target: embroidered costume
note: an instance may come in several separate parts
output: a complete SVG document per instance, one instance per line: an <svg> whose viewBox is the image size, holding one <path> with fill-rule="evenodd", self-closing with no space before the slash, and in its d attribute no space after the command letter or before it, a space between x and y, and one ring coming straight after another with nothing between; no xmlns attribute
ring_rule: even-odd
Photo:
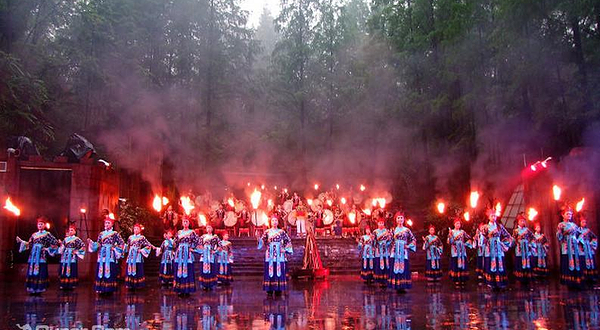
<svg viewBox="0 0 600 330"><path fill-rule="evenodd" d="M76 287L78 282L78 258L83 260L85 253L85 244L78 236L72 235L74 236L67 236L62 243L57 252L61 255L60 262L59 275L60 289L72 289Z"/></svg>
<svg viewBox="0 0 600 330"><path fill-rule="evenodd" d="M416 241L414 236L409 228L402 226L394 228L393 235L393 239L390 258L392 262L390 266L389 281L388 279L389 287L397 290L401 290L411 288L412 284L409 257L409 251L416 251Z"/></svg>
<svg viewBox="0 0 600 330"><path fill-rule="evenodd" d="M173 290L179 294L188 294L196 291L194 268L194 258L193 251L199 244L199 237L194 230L188 229L183 229L178 231L174 239L175 255L173 264L174 270L174 283Z"/></svg>
<svg viewBox="0 0 600 330"><path fill-rule="evenodd" d="M96 292L101 293L110 293L117 290L118 264L118 259L122 257L124 242L120 234L111 229L100 232L97 242L92 242L89 246L89 252L94 252L98 251L96 279L94 287Z"/></svg>
<svg viewBox="0 0 600 330"><path fill-rule="evenodd" d="M367 282L371 282L374 277L374 257L375 259L374 247L375 241L373 235L369 234L365 234L360 237L358 246L359 254L362 260L361 271L360 275L363 280Z"/></svg>
<svg viewBox="0 0 600 330"><path fill-rule="evenodd" d="M273 291L282 291L286 290L287 284L287 261L286 254L293 254L291 239L283 229L271 228L265 231L259 240L258 249L266 248L265 255L263 289L268 292Z"/></svg>
<svg viewBox="0 0 600 330"><path fill-rule="evenodd" d="M463 229L453 229L449 231L448 242L451 248L450 265L450 269L449 276L455 284L463 284L467 281L469 277L467 253L467 248L472 248L471 238Z"/></svg>
<svg viewBox="0 0 600 330"><path fill-rule="evenodd" d="M47 255L54 255L56 252L58 241L51 233L45 230L41 230L31 235L30 239L26 242L24 241L20 241L19 253L31 248L31 251L28 260L28 265L26 277L26 288L29 293L36 294L46 291L49 283L48 276Z"/></svg>
<svg viewBox="0 0 600 330"><path fill-rule="evenodd" d="M441 239L436 235L429 235L424 238L423 248L426 252L426 268L425 277L429 280L435 281L440 279L442 277L441 264L441 256L443 252L443 245Z"/></svg>
<svg viewBox="0 0 600 330"><path fill-rule="evenodd" d="M159 274L159 280L162 285L172 285L174 277L173 265L173 261L175 257L174 244L174 239L170 238L165 238L156 253L157 256L162 255L160 263Z"/></svg>
<svg viewBox="0 0 600 330"><path fill-rule="evenodd" d="M232 243L229 241L222 240L219 242L219 246L217 254L218 270L218 275L217 275L219 282L224 284L228 284L233 281L232 272L231 265L232 267L233 260Z"/></svg>
<svg viewBox="0 0 600 330"><path fill-rule="evenodd" d="M128 289L138 289L145 286L144 263L144 258L147 258L151 252L152 246L145 236L140 234L133 234L129 238L124 250L128 253L126 261L126 271L125 284Z"/></svg>

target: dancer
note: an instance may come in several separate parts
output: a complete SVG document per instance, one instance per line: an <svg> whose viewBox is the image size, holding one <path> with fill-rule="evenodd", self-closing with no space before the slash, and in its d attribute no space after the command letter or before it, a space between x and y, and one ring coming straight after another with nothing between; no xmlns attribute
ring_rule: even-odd
<svg viewBox="0 0 600 330"><path fill-rule="evenodd" d="M28 241L23 240L17 236L16 241L20 244L19 253L31 248L31 251L28 260L28 265L26 277L26 286L27 292L33 295L38 295L47 290L49 282L48 278L47 255L54 255L57 249L59 242L51 233L46 230L48 219L43 216L37 218L37 227L38 231L32 234Z"/></svg>
<svg viewBox="0 0 600 330"><path fill-rule="evenodd" d="M232 244L229 240L229 234L225 233L222 240L219 242L218 255L218 280L221 284L228 285L233 281L231 265L233 263L233 259Z"/></svg>
<svg viewBox="0 0 600 330"><path fill-rule="evenodd" d="M405 217L403 212L397 212L395 216L396 222L396 226L392 232L393 238L393 245L390 257L393 262L393 266L390 266L390 273L388 282L390 287L400 292L403 292L407 289L411 288L412 284L409 257L409 251L416 251L416 240L410 229L404 226Z"/></svg>
<svg viewBox="0 0 600 330"><path fill-rule="evenodd" d="M374 276L374 247L375 241L374 237L371 232L370 228L366 228L365 234L361 236L358 240L358 246L359 254L362 259L362 267L360 275L363 280L367 283L372 283Z"/></svg>
<svg viewBox="0 0 600 330"><path fill-rule="evenodd" d="M583 270L583 279L586 285L594 285L598 278L598 274L595 256L598 245L598 241L597 237L587 226L587 218L582 214L580 214L580 234L579 239L581 243L582 250L580 263Z"/></svg>
<svg viewBox="0 0 600 330"><path fill-rule="evenodd" d="M217 269L216 256L220 241L217 235L213 234L213 227L207 224L206 229L207 233L200 237L200 250L197 252L201 253L201 269L199 279L201 285L204 290L211 290L217 283Z"/></svg>
<svg viewBox="0 0 600 330"><path fill-rule="evenodd" d="M59 242L60 246L58 252L61 256L60 261L59 276L60 288L65 290L74 289L78 283L78 258L83 260L85 253L85 243L80 238L76 236L76 227L70 225L66 232L66 236L64 240Z"/></svg>
<svg viewBox="0 0 600 330"><path fill-rule="evenodd" d="M489 287L495 290L503 290L507 285L507 277L505 261L505 253L512 244L512 239L510 235L503 225L497 222L497 215L496 210L490 208L486 211L489 221L485 226L483 231L486 237L484 271L484 275L486 283Z"/></svg>
<svg viewBox="0 0 600 330"><path fill-rule="evenodd" d="M475 234L474 240L474 244L477 250L476 268L476 272L478 279L484 279L484 265L485 255L486 237L484 233L485 223L481 222L479 224Z"/></svg>
<svg viewBox="0 0 600 330"><path fill-rule="evenodd" d="M274 292L279 295L287 289L287 255L291 255L293 251L291 239L286 232L282 229L277 228L278 224L278 219L274 216L271 220L271 227L264 232L258 243L258 250L266 246L265 257L263 290L267 291L268 296Z"/></svg>
<svg viewBox="0 0 600 330"><path fill-rule="evenodd" d="M117 279L119 271L118 264L118 259L122 258L123 252L124 242L120 234L113 230L114 220L105 214L104 223L104 231L100 232L97 243L88 238L88 252L94 252L98 251L97 267L96 278L94 288L97 293L102 294L111 294L117 290Z"/></svg>
<svg viewBox="0 0 600 330"><path fill-rule="evenodd" d="M389 230L385 226L385 218L379 218L377 224L378 228L374 230L375 243L376 249L375 248L374 280L378 283L383 286L387 286L389 275L389 246L392 240L392 236Z"/></svg>
<svg viewBox="0 0 600 330"><path fill-rule="evenodd" d="M467 248L472 248L471 238L465 231L461 229L462 222L457 216L454 220L454 229L449 230L448 241L451 247L450 270L449 275L456 287L460 287L464 286L469 277L467 254Z"/></svg>
<svg viewBox="0 0 600 330"><path fill-rule="evenodd" d="M517 220L518 226L514 229L513 238L516 244L515 251L515 267L514 274L518 281L524 284L528 284L533 277L532 256L533 256L534 236L533 232L527 227L527 221L524 214L517 214Z"/></svg>
<svg viewBox="0 0 600 330"><path fill-rule="evenodd" d="M565 206L562 213L562 221L558 225L557 231L556 235L560 246L560 270L561 274L560 279L561 283L573 289L578 289L582 282L583 278L583 274L580 262L580 256L579 239L580 229L573 221L573 209L569 206Z"/></svg>
<svg viewBox="0 0 600 330"><path fill-rule="evenodd" d="M432 224L429 227L429 235L423 238L423 248L426 252L426 269L425 276L429 282L435 282L439 281L442 276L441 265L440 266L441 257L443 250L443 245L441 240L435 233L435 228Z"/></svg>
<svg viewBox="0 0 600 330"><path fill-rule="evenodd" d="M164 235L164 239L159 249L156 250L156 256L158 257L162 254L159 271L159 280L162 286L172 286L174 277L173 265L174 255L175 257L174 249L173 230L167 230Z"/></svg>
<svg viewBox="0 0 600 330"><path fill-rule="evenodd" d="M173 289L179 296L187 296L191 293L196 291L194 268L194 257L193 252L199 244L200 241L198 236L195 231L189 228L190 224L190 219L185 215L182 220L182 224L183 228L177 232L174 240L175 254L175 258L173 263L174 271L174 282Z"/></svg>
<svg viewBox="0 0 600 330"><path fill-rule="evenodd" d="M152 246L150 243L142 233L144 227L140 224L136 223L133 228L134 234L129 237L125 246L125 251L128 255L126 261L127 268L125 280L125 284L128 289L133 290L142 288L145 286L144 263L144 258L147 258L151 254Z"/></svg>
<svg viewBox="0 0 600 330"><path fill-rule="evenodd" d="M549 248L549 243L546 237L541 230L541 225L538 223L534 225L535 230L533 244L534 244L533 255L534 256L533 263L533 270L536 277L542 278L548 275L547 261L547 257Z"/></svg>

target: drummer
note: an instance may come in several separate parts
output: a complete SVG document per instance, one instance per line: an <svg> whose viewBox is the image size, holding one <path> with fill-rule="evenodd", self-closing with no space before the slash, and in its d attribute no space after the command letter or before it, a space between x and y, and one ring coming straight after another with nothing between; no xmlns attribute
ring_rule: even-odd
<svg viewBox="0 0 600 330"><path fill-rule="evenodd" d="M212 225L216 228L219 229L223 229L224 227L224 220L226 213L226 211L222 203L218 203L218 208L215 212Z"/></svg>
<svg viewBox="0 0 600 330"><path fill-rule="evenodd" d="M277 217L279 221L279 224L283 227L286 222L287 216L288 215L287 213L281 204L278 204L276 208L273 215Z"/></svg>
<svg viewBox="0 0 600 330"><path fill-rule="evenodd" d="M235 227L236 233L239 237L239 229L242 228L250 228L249 232L254 233L254 227L251 221L251 214L247 207L245 203L243 203L243 207L242 208L237 215L238 219L238 220Z"/></svg>
<svg viewBox="0 0 600 330"><path fill-rule="evenodd" d="M317 207L317 209L314 213L313 218L314 216L314 221L316 228L323 228L324 226L324 218L325 214L324 213L323 206L319 204Z"/></svg>

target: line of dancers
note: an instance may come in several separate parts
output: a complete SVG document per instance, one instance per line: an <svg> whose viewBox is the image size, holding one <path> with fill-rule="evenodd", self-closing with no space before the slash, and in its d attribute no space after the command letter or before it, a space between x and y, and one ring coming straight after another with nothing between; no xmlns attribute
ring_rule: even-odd
<svg viewBox="0 0 600 330"><path fill-rule="evenodd" d="M542 232L540 223L535 223L533 232L527 225L527 220L523 214L517 216L517 225L512 234L498 221L496 211L490 208L486 212L488 223L480 223L473 238L461 228L462 221L458 217L453 220L454 228L449 230L447 242L450 248L449 276L456 286L461 287L469 280L468 249L476 249L476 274L493 290L504 290L508 284L507 265L506 261L510 247L514 247L514 275L519 282L527 284L536 277L544 278L548 273L547 261L549 246L549 241ZM411 278L409 254L417 250L417 242L411 230L405 226L405 217L401 211L395 214L396 226L391 230L386 228L384 219L379 219L375 230L366 229L365 234L358 238L358 246L362 264L360 274L363 280L369 283L374 282L402 292L411 287ZM597 236L587 227L587 219L580 213L580 226L573 222L573 209L567 206L563 209L562 220L558 226L556 234L560 249L560 282L570 288L583 288L593 286L598 278L598 274L595 256L598 244ZM443 255L444 245L434 226L429 226L429 235L422 238L422 248L426 253L426 264L425 277L432 282L440 281L442 275L441 260Z"/></svg>

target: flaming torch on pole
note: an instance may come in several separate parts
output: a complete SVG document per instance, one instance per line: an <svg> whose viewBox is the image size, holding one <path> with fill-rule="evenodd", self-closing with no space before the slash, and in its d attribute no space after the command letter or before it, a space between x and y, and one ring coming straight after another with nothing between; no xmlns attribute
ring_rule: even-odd
<svg viewBox="0 0 600 330"><path fill-rule="evenodd" d="M577 202L576 205L576 212L578 212L578 213L582 211L585 203L585 198L583 198Z"/></svg>
<svg viewBox="0 0 600 330"><path fill-rule="evenodd" d="M5 205L2 207L5 209L9 212L13 214L17 217L19 217L21 214L21 210L11 201L10 197L7 197L6 201L5 199Z"/></svg>
<svg viewBox="0 0 600 330"><path fill-rule="evenodd" d="M160 213L162 209L163 203L162 199L159 195L155 195L153 199L152 206L154 210L158 213Z"/></svg>
<svg viewBox="0 0 600 330"><path fill-rule="evenodd" d="M255 220L257 227L259 223L258 217L258 213L257 210L260 203L260 201L262 194L260 190L255 189L253 193L251 194L250 198L251 204L254 210Z"/></svg>
<svg viewBox="0 0 600 330"><path fill-rule="evenodd" d="M535 208L531 207L530 207L527 212L529 222L530 221L534 221L537 216L538 216L538 212Z"/></svg>
<svg viewBox="0 0 600 330"><path fill-rule="evenodd" d="M444 214L446 209L446 206L444 202L440 201L441 202L438 202L436 206L437 210L440 215Z"/></svg>

